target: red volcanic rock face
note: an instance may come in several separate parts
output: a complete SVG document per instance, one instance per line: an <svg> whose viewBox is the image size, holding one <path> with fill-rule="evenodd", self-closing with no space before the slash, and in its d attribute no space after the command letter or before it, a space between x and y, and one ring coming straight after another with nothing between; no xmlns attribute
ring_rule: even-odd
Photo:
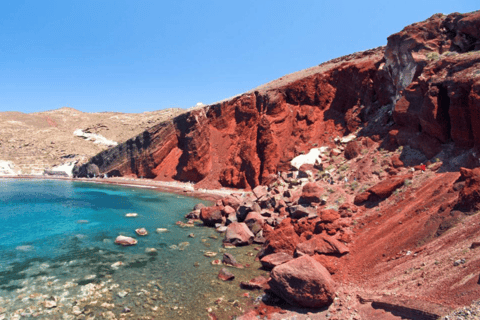
<svg viewBox="0 0 480 320"><path fill-rule="evenodd" d="M149 129L145 133L103 153L91 160L102 172L111 175L134 175L163 180L195 181L199 187L230 187L251 189L270 180L279 172L290 168L290 160L302 152L308 152L314 143L321 145L332 144L330 137L355 130L362 124L360 114L365 106L370 105L375 98L374 81L379 63L383 56L382 48L350 55L347 60L339 59L311 69L305 74L295 75L293 81L277 83L269 89L261 88L218 104L188 112L170 121Z"/></svg>
<svg viewBox="0 0 480 320"><path fill-rule="evenodd" d="M140 176L161 180L193 181L200 187L228 187L252 189L272 181L278 172L290 170L290 160L301 153L307 152L316 144L333 146L332 137L355 131L364 125L371 126L370 132L390 147L408 145L420 151L429 159L436 156L442 149L442 144L452 141L456 147L467 148L480 145L480 83L478 79L479 47L480 39L478 29L480 14L476 12L468 14L435 15L424 21L408 26L401 31L390 36L386 48L380 48L345 56L288 76L226 101L182 114L173 120L162 123L116 147L102 152L76 171L80 176L91 168L98 168L98 174L106 173L110 176ZM357 157L361 147L357 142L347 145L345 154L347 158ZM375 116L383 109L388 111L381 122Z"/></svg>
<svg viewBox="0 0 480 320"><path fill-rule="evenodd" d="M286 301L291 304L303 307L316 308L328 305L332 303L335 295L335 284L329 272L318 262L309 256L304 256L280 265L274 268L271 273L271 279L269 283L271 290Z"/></svg>

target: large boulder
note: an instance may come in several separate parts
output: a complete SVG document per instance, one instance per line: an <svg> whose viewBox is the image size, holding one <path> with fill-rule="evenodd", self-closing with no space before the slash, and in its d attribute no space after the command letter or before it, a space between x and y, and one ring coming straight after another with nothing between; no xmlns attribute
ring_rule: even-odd
<svg viewBox="0 0 480 320"><path fill-rule="evenodd" d="M294 227L290 224L285 223L285 225L282 225L273 231L268 233L267 240L265 243L264 248L260 253L260 257L279 252L286 252L292 256L300 239L295 231Z"/></svg>
<svg viewBox="0 0 480 320"><path fill-rule="evenodd" d="M263 216L259 213L255 211L253 211L249 213L245 219L245 223L254 234L256 234L260 231L261 231L265 222L263 221L265 220Z"/></svg>
<svg viewBox="0 0 480 320"><path fill-rule="evenodd" d="M300 307L317 308L326 306L332 303L335 296L335 284L329 272L321 264L311 257L307 255L280 265L274 268L271 273L271 277L269 284L272 291L287 302Z"/></svg>
<svg viewBox="0 0 480 320"><path fill-rule="evenodd" d="M314 182L310 182L306 184L305 184L302 189L302 193L298 202L301 204L306 204L308 205L312 203L320 203L323 201L322 198L324 192L323 188L318 185L318 184Z"/></svg>
<svg viewBox="0 0 480 320"><path fill-rule="evenodd" d="M267 195L268 193L268 187L266 186L260 185L256 187L255 187L252 191L254 195L255 195L257 199L259 199Z"/></svg>
<svg viewBox="0 0 480 320"><path fill-rule="evenodd" d="M313 218L317 217L317 211L314 207L299 205L295 205L297 206L293 206L289 207L289 210L291 218L295 219L299 219L307 217L308 218Z"/></svg>
<svg viewBox="0 0 480 320"><path fill-rule="evenodd" d="M215 226L216 223L222 223L224 219L222 213L222 208L218 206L215 206L211 207L205 207L200 210L200 218L204 224L204 225L209 226Z"/></svg>
<svg viewBox="0 0 480 320"><path fill-rule="evenodd" d="M413 175L404 175L402 176L397 176L388 178L381 182L370 188L364 192L357 195L354 200L354 204L357 205L361 204L367 201L379 201L388 198L395 190L403 185L407 179L411 179Z"/></svg>
<svg viewBox="0 0 480 320"><path fill-rule="evenodd" d="M359 155L361 154L362 147L360 142L358 141L352 141L348 142L345 148L344 154L346 159L350 160L355 158Z"/></svg>
<svg viewBox="0 0 480 320"><path fill-rule="evenodd" d="M315 254L325 254L342 255L348 253L349 249L345 245L331 237L323 234L315 235L308 240L297 245L295 253L296 256L307 255L313 256Z"/></svg>
<svg viewBox="0 0 480 320"><path fill-rule="evenodd" d="M247 245L252 244L254 238L254 234L253 234L245 223L233 222L227 228L227 229L224 241L225 242L233 244L237 246Z"/></svg>

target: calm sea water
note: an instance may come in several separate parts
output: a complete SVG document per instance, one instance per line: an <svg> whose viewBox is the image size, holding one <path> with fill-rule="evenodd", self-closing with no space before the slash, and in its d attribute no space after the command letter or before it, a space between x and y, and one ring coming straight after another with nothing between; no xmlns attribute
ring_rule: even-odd
<svg viewBox="0 0 480 320"><path fill-rule="evenodd" d="M126 314L164 319L170 318L187 319L206 318L205 306L222 296L227 303L222 309L227 313L236 313L235 297L242 297L237 284L233 286L219 282L216 278L220 266L212 266L212 260L222 257L221 236L212 229L203 227L183 228L175 224L200 201L196 199L144 189L66 181L0 179L0 319L18 319L31 316L48 319L88 318L119 317ZM139 242L136 246L124 247L113 244L114 239L120 234L137 238ZM232 251L242 263L253 263L252 253L245 248ZM235 270L238 280L247 280L252 272L246 270ZM144 227L149 231L149 235L142 237L136 235L134 229ZM217 252L219 256L208 258L203 254L207 251ZM135 212L139 217L129 218L124 214ZM167 232L157 233L156 228L167 228ZM154 248L157 252L148 252L148 248ZM49 305L47 301L53 301L56 306Z"/></svg>

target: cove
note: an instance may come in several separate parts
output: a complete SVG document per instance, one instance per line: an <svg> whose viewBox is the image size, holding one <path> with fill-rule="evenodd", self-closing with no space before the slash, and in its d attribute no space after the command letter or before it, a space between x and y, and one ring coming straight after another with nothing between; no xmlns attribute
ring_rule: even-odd
<svg viewBox="0 0 480 320"><path fill-rule="evenodd" d="M223 310L227 314L241 313L236 299L241 299L242 293L237 286L220 282L216 277L221 266L212 266L212 259L221 259L223 250L221 241L223 237L212 229L199 226L193 227L181 227L175 224L201 200L146 189L70 181L0 179L0 319L18 319L31 316L38 319L121 318L127 315L131 318L151 317L157 319L207 319L206 307L220 297L229 302ZM138 240L138 244L131 247L123 247L113 244L118 235L132 236ZM229 252L236 255L240 262L251 263L251 254L247 255L249 248L239 248ZM247 280L251 273L248 269L235 271L239 280ZM135 229L144 227L150 233L143 237L136 235ZM217 258L205 257L205 251L218 252ZM138 213L137 217L126 217L126 213ZM166 228L166 232L157 233L156 228Z"/></svg>

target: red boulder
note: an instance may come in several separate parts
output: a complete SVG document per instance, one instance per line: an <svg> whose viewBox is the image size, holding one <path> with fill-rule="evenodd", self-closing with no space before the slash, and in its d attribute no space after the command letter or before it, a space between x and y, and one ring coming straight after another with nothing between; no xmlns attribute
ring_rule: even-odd
<svg viewBox="0 0 480 320"><path fill-rule="evenodd" d="M232 222L227 228L227 229L224 241L233 244L237 246L247 245L252 244L254 238L254 234L250 230L246 224L244 223Z"/></svg>
<svg viewBox="0 0 480 320"><path fill-rule="evenodd" d="M335 296L335 283L330 274L321 264L311 257L306 255L275 267L271 273L271 278L268 284L273 292L289 303L302 307L317 308L326 306L332 303Z"/></svg>

